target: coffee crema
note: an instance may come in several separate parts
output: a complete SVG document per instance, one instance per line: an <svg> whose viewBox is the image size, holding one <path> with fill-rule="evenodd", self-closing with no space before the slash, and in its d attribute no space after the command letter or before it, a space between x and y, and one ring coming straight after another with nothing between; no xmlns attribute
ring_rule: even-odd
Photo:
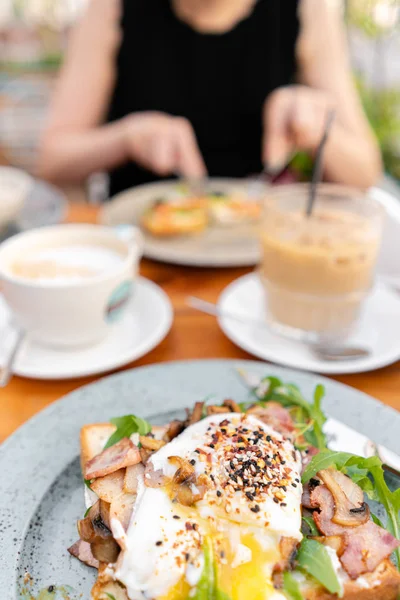
<svg viewBox="0 0 400 600"><path fill-rule="evenodd" d="M20 278L37 281L53 281L57 283L69 283L92 278L110 272L123 262L124 258L120 253L113 249L100 245L68 245L37 250L33 250L29 257L25 257L14 261L10 268L12 274Z"/></svg>

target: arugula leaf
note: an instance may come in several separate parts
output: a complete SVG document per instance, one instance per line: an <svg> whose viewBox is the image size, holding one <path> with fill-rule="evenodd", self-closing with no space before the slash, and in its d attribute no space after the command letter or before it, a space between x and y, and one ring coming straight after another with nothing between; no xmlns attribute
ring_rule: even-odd
<svg viewBox="0 0 400 600"><path fill-rule="evenodd" d="M88 515L92 507L88 507L84 514L84 518L86 518Z"/></svg>
<svg viewBox="0 0 400 600"><path fill-rule="evenodd" d="M94 481L92 480L84 479L84 482L86 486L90 489L92 488L90 487L92 482Z"/></svg>
<svg viewBox="0 0 400 600"><path fill-rule="evenodd" d="M283 575L283 592L288 600L305 600L300 590L300 586L296 580L293 576L291 572L285 572Z"/></svg>
<svg viewBox="0 0 400 600"><path fill-rule="evenodd" d="M302 516L302 519L311 532L310 535L314 536L318 536L321 534L320 533L315 523L313 518L310 516Z"/></svg>
<svg viewBox="0 0 400 600"><path fill-rule="evenodd" d="M106 596L111 600L116 600L114 596L111 594L107 592L106 591Z"/></svg>
<svg viewBox="0 0 400 600"><path fill-rule="evenodd" d="M203 571L196 587L196 592L192 600L208 600L214 597L215 585L215 578L214 557L212 543L210 538L206 537L203 547L204 563Z"/></svg>
<svg viewBox="0 0 400 600"><path fill-rule="evenodd" d="M388 487L384 477L384 472L382 462L377 456L366 458L343 452L337 452L329 450L324 450L314 457L304 471L302 480L305 484L321 470L334 466L347 475L356 483L357 483L370 499L380 503L384 507L387 517L386 529L396 538L400 540L400 488L393 492ZM394 552L394 559L398 569L400 566L400 547Z"/></svg>
<svg viewBox="0 0 400 600"><path fill-rule="evenodd" d="M325 546L314 540L304 538L300 546L297 558L298 563L301 568L316 579L324 587L331 593L343 598L343 589L333 565L328 551Z"/></svg>
<svg viewBox="0 0 400 600"><path fill-rule="evenodd" d="M129 438L132 434L137 433L140 435L146 435L151 432L151 426L148 422L141 418L133 415L126 415L126 416L110 419L110 422L116 426L117 428L113 435L109 439L104 448L105 450L117 443L124 438Z"/></svg>

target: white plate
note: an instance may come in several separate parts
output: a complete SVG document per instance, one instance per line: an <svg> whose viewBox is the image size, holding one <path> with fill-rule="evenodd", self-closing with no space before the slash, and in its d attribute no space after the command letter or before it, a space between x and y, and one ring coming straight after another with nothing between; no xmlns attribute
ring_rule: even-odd
<svg viewBox="0 0 400 600"><path fill-rule="evenodd" d="M259 358L287 366L318 373L337 374L365 372L383 367L400 359L400 295L379 282L365 305L362 317L348 344L367 347L372 351L369 357L351 361L328 362L317 359L305 344L287 339L273 333L266 327L259 327L227 317L220 318L219 323L226 336L237 345L246 351ZM265 321L265 305L264 292L257 274L250 274L236 280L226 288L220 297L218 307L220 311L246 318Z"/></svg>
<svg viewBox="0 0 400 600"><path fill-rule="evenodd" d="M169 239L152 237L144 232L145 242L144 253L146 257L163 262L184 265L210 267L254 266L259 261L260 252L255 225L242 225L230 227L222 227L212 226L198 235L174 237ZM158 183L142 185L126 191L118 195L102 209L100 220L103 224L110 226L127 223L140 225L141 216L148 207L152 205L157 198L174 196L179 185L175 180ZM247 180L210 178L206 187L210 191L218 191L227 194L248 193L248 185Z"/></svg>
<svg viewBox="0 0 400 600"><path fill-rule="evenodd" d="M108 338L99 344L88 348L68 350L48 348L27 340L18 355L14 370L16 375L36 379L53 380L77 378L103 373L116 369L142 357L156 347L165 337L169 331L173 320L173 310L168 297L157 285L144 278L138 278L134 286L133 296L129 307L121 321L115 324ZM6 331L10 316L4 301L0 298L0 331ZM0 336L0 365L4 362L11 335Z"/></svg>

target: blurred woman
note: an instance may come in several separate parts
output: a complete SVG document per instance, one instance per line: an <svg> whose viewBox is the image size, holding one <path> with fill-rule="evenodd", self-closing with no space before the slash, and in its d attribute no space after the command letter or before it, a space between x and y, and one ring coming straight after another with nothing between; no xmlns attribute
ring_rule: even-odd
<svg viewBox="0 0 400 600"><path fill-rule="evenodd" d="M335 107L336 117L325 154L325 175L328 180L364 187L374 184L381 173L380 153L361 106L352 79L339 0L93 0L72 36L42 144L39 169L42 176L57 182L81 181L94 171L107 170L111 172L111 195L138 184L174 175L192 178L211 176L243 177L261 171L264 164L269 170L278 170L293 152L301 149L313 154L321 137L328 110Z"/></svg>

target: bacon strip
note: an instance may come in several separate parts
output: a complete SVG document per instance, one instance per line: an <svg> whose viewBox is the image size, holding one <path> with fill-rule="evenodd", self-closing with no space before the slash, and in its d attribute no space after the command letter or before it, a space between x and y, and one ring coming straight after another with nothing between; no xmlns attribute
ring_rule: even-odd
<svg viewBox="0 0 400 600"><path fill-rule="evenodd" d="M250 408L246 413L252 414L263 422L271 427L276 431L287 437L291 435L295 430L294 422L288 410L281 406L279 403L270 401L265 407L257 405Z"/></svg>
<svg viewBox="0 0 400 600"><path fill-rule="evenodd" d="M372 572L400 545L400 541L396 539L388 532L371 521L355 527L346 527L333 523L332 518L335 512L335 504L333 496L325 485L320 485L313 489L310 495L310 504L315 508L319 508L319 512L314 511L313 518L319 530L326 536L342 536L344 540L344 551L340 557L340 561L351 579L356 579L364 573Z"/></svg>
<svg viewBox="0 0 400 600"><path fill-rule="evenodd" d="M105 450L88 462L85 469L85 478L89 480L108 475L123 468L140 463L141 462L141 458L139 450L129 438L125 438L116 444Z"/></svg>
<svg viewBox="0 0 400 600"><path fill-rule="evenodd" d="M98 569L99 567L99 560L95 559L92 553L90 544L82 540L78 540L78 541L69 548L68 547L68 552L73 556L79 559L80 561L88 566Z"/></svg>
<svg viewBox="0 0 400 600"><path fill-rule="evenodd" d="M344 552L340 558L341 563L351 579L356 579L361 575L368 572L373 572L381 563L386 558L400 545L400 541L396 539L388 532L371 521L368 522L358 527L350 529L346 535L346 547Z"/></svg>

